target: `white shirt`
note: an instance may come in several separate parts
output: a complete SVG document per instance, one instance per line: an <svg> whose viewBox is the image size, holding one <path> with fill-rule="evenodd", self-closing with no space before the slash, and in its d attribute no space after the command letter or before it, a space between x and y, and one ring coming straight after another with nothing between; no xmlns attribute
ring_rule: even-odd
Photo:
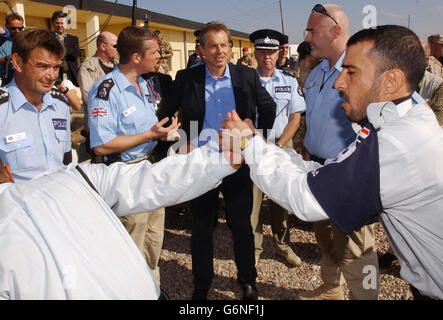
<svg viewBox="0 0 443 320"><path fill-rule="evenodd" d="M380 198L383 209L380 217L388 238L400 262L401 268L401 276L420 291L424 295L434 298L443 299L443 143L443 132L430 108L422 104L413 105L410 99L397 105L391 102L370 104L367 110L368 119L377 131L379 154L380 180ZM323 167L317 163L303 161L301 157L291 150L278 148L264 142L260 137L254 137L244 152L245 159L251 169L251 177L254 183L273 200L306 221L317 221L329 218L311 191L307 182L308 173L314 174ZM328 161L326 167L333 163L345 162L355 150L354 142L334 160ZM363 193L367 190L349 190L350 195ZM337 180L337 190L342 186Z"/></svg>
<svg viewBox="0 0 443 320"><path fill-rule="evenodd" d="M2 184L0 190L0 299L158 299L160 291L158 284L136 246L116 216L149 211L192 199L217 186L223 177L234 172L221 155L203 147L187 155L171 156L158 163L141 162L133 165L116 163L110 166L100 165L80 165L100 194L93 190L73 165L56 169L41 175L32 180L18 184Z"/></svg>

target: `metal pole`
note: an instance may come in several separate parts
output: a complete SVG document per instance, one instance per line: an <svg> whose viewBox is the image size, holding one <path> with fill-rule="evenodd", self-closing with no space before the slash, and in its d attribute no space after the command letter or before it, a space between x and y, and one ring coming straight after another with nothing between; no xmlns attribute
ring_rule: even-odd
<svg viewBox="0 0 443 320"><path fill-rule="evenodd" d="M408 27L410 30L410 15L408 15Z"/></svg>
<svg viewBox="0 0 443 320"><path fill-rule="evenodd" d="M284 35L284 24L283 19L282 8L282 4L281 0L279 0L280 12L281 16L282 32Z"/></svg>
<svg viewBox="0 0 443 320"><path fill-rule="evenodd" d="M133 0L132 13L132 26L136 26L136 14L137 4L137 0Z"/></svg>

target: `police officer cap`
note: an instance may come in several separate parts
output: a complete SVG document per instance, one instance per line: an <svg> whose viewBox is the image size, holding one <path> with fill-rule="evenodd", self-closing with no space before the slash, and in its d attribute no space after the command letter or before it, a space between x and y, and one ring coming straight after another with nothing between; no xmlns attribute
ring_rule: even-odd
<svg viewBox="0 0 443 320"><path fill-rule="evenodd" d="M249 37L250 41L254 43L255 50L278 50L284 35L277 31L269 29L262 29L252 32Z"/></svg>
<svg viewBox="0 0 443 320"><path fill-rule="evenodd" d="M434 44L443 44L443 34L435 34L428 37L428 39L429 43Z"/></svg>

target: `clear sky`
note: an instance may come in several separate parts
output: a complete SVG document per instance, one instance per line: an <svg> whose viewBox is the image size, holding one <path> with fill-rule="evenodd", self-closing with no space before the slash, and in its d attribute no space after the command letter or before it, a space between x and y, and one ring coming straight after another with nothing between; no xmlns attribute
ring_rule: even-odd
<svg viewBox="0 0 443 320"><path fill-rule="evenodd" d="M351 34L363 28L362 24L368 14L362 12L366 5L372 5L376 10L377 25L388 24L395 24L408 26L408 14L410 18L410 27L421 39L425 39L429 34L443 33L443 0L340 0L323 2L307 0L282 0L284 31L289 37L290 43L300 43L303 39L307 20L313 6L317 3L334 3L340 5L348 15L350 22L350 28ZM225 23L230 29L250 33L257 29L268 28L281 31L282 27L278 0L137 0L137 5L148 10L198 22L204 23L215 20ZM133 0L119 0L118 3L132 5ZM112 2L116 0L106 0Z"/></svg>

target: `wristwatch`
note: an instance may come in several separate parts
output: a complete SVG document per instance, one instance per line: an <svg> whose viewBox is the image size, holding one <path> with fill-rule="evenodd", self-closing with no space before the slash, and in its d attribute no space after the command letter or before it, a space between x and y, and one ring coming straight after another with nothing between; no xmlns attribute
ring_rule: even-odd
<svg viewBox="0 0 443 320"><path fill-rule="evenodd" d="M63 92L62 90L62 93L65 94L69 91L69 89L67 86L66 88Z"/></svg>
<svg viewBox="0 0 443 320"><path fill-rule="evenodd" d="M253 133L249 135L241 138L240 144L240 148L242 152L248 145L250 141L250 139L251 139L257 134Z"/></svg>

